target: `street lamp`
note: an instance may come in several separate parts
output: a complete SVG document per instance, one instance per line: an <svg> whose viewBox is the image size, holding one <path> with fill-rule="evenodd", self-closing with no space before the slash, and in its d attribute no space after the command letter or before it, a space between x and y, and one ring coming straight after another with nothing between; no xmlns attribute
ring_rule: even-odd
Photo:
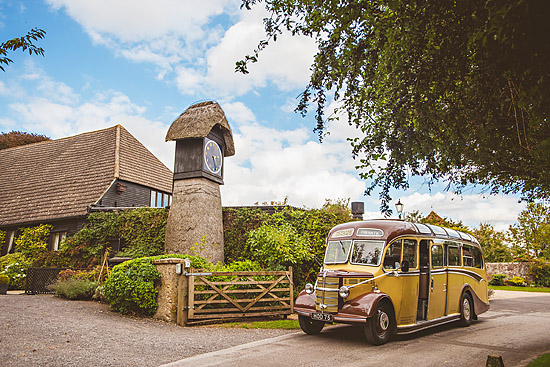
<svg viewBox="0 0 550 367"><path fill-rule="evenodd" d="M397 211L399 215L399 219L401 219L401 215L403 211L404 206L405 205L400 202L400 198L397 203L395 205Z"/></svg>

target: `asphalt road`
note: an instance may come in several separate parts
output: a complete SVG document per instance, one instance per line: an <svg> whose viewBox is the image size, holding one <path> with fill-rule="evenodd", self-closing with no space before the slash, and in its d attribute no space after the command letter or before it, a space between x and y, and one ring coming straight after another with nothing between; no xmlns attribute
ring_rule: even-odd
<svg viewBox="0 0 550 367"><path fill-rule="evenodd" d="M407 336L401 336L386 345L376 347L366 344L360 328L344 325L328 327L319 335L311 336L299 332L254 342L195 356L165 365L170 367L183 366L236 366L240 367L257 366L302 366L329 367L400 366L485 366L488 355L501 355L505 366L524 366L539 355L550 352L550 294L497 291L491 302L491 308L469 327L465 328L453 324L432 329Z"/></svg>

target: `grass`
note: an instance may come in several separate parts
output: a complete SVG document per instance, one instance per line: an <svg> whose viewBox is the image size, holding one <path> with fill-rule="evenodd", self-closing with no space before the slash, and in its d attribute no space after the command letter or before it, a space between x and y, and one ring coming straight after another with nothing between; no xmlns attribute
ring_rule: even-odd
<svg viewBox="0 0 550 367"><path fill-rule="evenodd" d="M529 364L527 367L542 367L549 366L550 364L550 353L548 353L541 356L540 356Z"/></svg>
<svg viewBox="0 0 550 367"><path fill-rule="evenodd" d="M532 287L528 286L524 287L514 286L497 286L489 285L489 289L498 290L513 291L534 292L550 292L550 288L546 287Z"/></svg>
<svg viewBox="0 0 550 367"><path fill-rule="evenodd" d="M298 321L299 320L288 319L284 320L276 320L264 321L242 322L238 322L221 324L220 327L234 328L257 329L287 329L285 330L299 329L300 327Z"/></svg>

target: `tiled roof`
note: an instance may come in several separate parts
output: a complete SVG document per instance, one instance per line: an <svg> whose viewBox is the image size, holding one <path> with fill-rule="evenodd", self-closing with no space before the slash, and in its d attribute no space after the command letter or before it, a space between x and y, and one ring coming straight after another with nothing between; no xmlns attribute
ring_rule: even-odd
<svg viewBox="0 0 550 367"><path fill-rule="evenodd" d="M109 187L117 175L122 179L171 193L172 172L165 166L135 138L121 126L117 125L111 128L85 133L70 137L12 148L0 151L0 226L86 215L87 206L96 202Z"/></svg>
<svg viewBox="0 0 550 367"><path fill-rule="evenodd" d="M150 187L164 192L171 193L172 189L173 174L171 170L164 165L159 159L146 148L124 128L120 125L120 163L119 178L128 181Z"/></svg>

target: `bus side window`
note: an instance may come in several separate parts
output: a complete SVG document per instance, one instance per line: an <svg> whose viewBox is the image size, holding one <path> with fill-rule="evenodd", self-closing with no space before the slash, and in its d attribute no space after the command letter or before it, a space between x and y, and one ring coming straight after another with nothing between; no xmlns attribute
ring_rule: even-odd
<svg viewBox="0 0 550 367"><path fill-rule="evenodd" d="M463 245L463 264L464 266L473 267L474 265L474 259L473 250L472 246L468 245Z"/></svg>
<svg viewBox="0 0 550 367"><path fill-rule="evenodd" d="M389 245L386 251L383 265L385 269L398 269L400 266L402 240L397 240Z"/></svg>
<svg viewBox="0 0 550 367"><path fill-rule="evenodd" d="M476 247L473 247L474 266L474 267L482 269L483 267L483 258L482 253L480 249Z"/></svg>
<svg viewBox="0 0 550 367"><path fill-rule="evenodd" d="M448 245L447 249L448 259L448 266L460 266L461 264L460 247L457 245Z"/></svg>
<svg viewBox="0 0 550 367"><path fill-rule="evenodd" d="M407 260L409 263L409 269L413 269L417 267L417 254L416 247L417 249L417 244L416 240L409 239L405 239L403 242L403 260Z"/></svg>
<svg viewBox="0 0 550 367"><path fill-rule="evenodd" d="M443 247L442 245L434 244L431 248L431 252L432 268L439 268L443 267L444 261L444 254Z"/></svg>

